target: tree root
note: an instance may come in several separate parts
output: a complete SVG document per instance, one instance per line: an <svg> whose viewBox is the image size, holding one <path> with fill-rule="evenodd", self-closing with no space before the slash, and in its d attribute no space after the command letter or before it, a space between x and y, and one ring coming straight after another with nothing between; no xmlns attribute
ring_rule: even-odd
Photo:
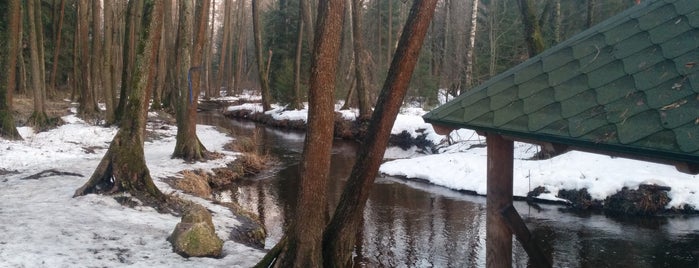
<svg viewBox="0 0 699 268"><path fill-rule="evenodd" d="M265 268L274 267L275 264L283 250L286 248L287 244L287 239L285 235L268 253L264 256L262 260L255 265L254 268Z"/></svg>
<svg viewBox="0 0 699 268"><path fill-rule="evenodd" d="M55 169L48 169L38 173L28 176L21 178L20 179L20 180L39 179L44 177L57 176L71 176L84 177L82 174L70 172L59 171Z"/></svg>

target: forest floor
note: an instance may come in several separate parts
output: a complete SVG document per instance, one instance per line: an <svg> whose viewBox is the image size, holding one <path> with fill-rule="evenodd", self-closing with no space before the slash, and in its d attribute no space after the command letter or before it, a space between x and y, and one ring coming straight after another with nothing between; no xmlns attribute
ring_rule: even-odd
<svg viewBox="0 0 699 268"><path fill-rule="evenodd" d="M61 116L65 124L44 132L37 132L21 123L32 111L32 101L17 95L13 103L19 123L18 129L24 140L20 141L0 140L0 195L3 199L0 206L0 267L120 267L124 266L147 267L251 267L264 255L264 251L251 247L236 239L235 235L245 224L229 205L191 195L170 186L169 182L183 177L183 170L195 170L207 172L226 166L240 155L223 147L234 139L211 126L197 125L197 133L206 148L217 153L220 157L206 162L188 163L170 157L175 145L176 127L161 119L157 113L149 112L148 139L145 143L146 162L156 185L163 193L203 205L211 212L218 237L224 240L223 254L222 258L185 258L173 252L167 238L180 220L180 216L159 213L153 208L136 204L125 206L118 201L128 199L128 195L106 196L93 194L73 198L74 192L87 181L106 151L118 128L91 125L75 116L75 104L65 100L52 101L47 105L50 116Z"/></svg>

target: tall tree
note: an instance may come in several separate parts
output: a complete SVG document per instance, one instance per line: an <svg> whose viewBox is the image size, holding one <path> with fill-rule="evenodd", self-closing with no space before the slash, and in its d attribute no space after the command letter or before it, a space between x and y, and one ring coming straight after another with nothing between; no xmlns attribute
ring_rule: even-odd
<svg viewBox="0 0 699 268"><path fill-rule="evenodd" d="M424 38L433 16L436 5L438 0L415 0L411 9L382 89L368 128L368 133L360 148L358 156L334 214L324 233L323 244L324 267L345 267L349 266L355 242L357 230L363 217L363 211L372 188L387 146L390 133L408 88L413 71L417 62Z"/></svg>
<svg viewBox="0 0 699 268"><path fill-rule="evenodd" d="M134 69L134 89L130 90L123 119L120 122L120 128L110 144L109 148L89 180L75 192L75 197L91 193L112 194L122 192L127 192L143 201L157 203L163 201L165 197L154 184L145 161L144 152L145 129L150 95L154 83L156 60L163 17L162 1L154 1L146 31L149 36L141 40L137 55L139 59Z"/></svg>
<svg viewBox="0 0 699 268"><path fill-rule="evenodd" d="M97 105L96 97L99 92L103 96L107 94L104 91L102 74L103 58L103 52L102 45L104 33L102 26L102 12L101 1L90 1L92 20L91 27L92 28L91 37L90 69L91 75L90 75L92 83L90 89L95 96L93 99L95 99L95 114L99 113L99 109Z"/></svg>
<svg viewBox="0 0 699 268"><path fill-rule="evenodd" d="M78 62L78 70L76 70L76 83L80 94L78 112L81 117L85 119L95 119L99 112L95 96L94 86L95 86L91 71L95 67L91 61L90 41L89 30L89 0L78 0L78 37L77 35L79 53L77 58Z"/></svg>
<svg viewBox="0 0 699 268"><path fill-rule="evenodd" d="M543 35L539 20L536 13L534 2L533 0L517 0L519 5L520 11L522 17L524 29L525 40L528 50L530 58L531 57L540 53L545 49Z"/></svg>
<svg viewBox="0 0 699 268"><path fill-rule="evenodd" d="M21 5L20 0L9 0L8 5L8 11L7 15L0 19L0 23L8 25L7 32L0 32L0 50L8 52L0 54L0 65L3 69L0 73L0 81L4 81L0 86L0 138L13 139L22 139L16 128L11 108L11 95L16 83L16 68L19 51L21 37L20 33Z"/></svg>
<svg viewBox="0 0 699 268"><path fill-rule="evenodd" d="M469 33L468 46L466 55L465 76L465 84L466 89L470 89L473 85L474 61L475 45L477 28L478 20L478 14L479 0L472 0L471 15L471 22L469 28ZM460 93L467 92L465 90Z"/></svg>
<svg viewBox="0 0 699 268"><path fill-rule="evenodd" d="M39 129L44 129L49 123L48 117L45 110L45 85L42 66L44 62L43 58L41 57L42 43L40 43L41 37L43 35L40 10L40 4L38 0L29 0L27 3L27 18L29 29L29 42L30 56L31 82L33 90L34 104L34 110L29 119L29 123Z"/></svg>
<svg viewBox="0 0 699 268"><path fill-rule="evenodd" d="M229 63L228 62L228 54L230 50L229 48L231 45L229 44L230 36L233 32L232 29L232 18L233 0L224 0L224 17L221 32L222 30L222 41L220 49L220 57L218 69L218 73L217 91L224 87L227 80L226 73L226 67Z"/></svg>
<svg viewBox="0 0 699 268"><path fill-rule="evenodd" d="M258 69L258 74L260 82L262 101L263 110L266 111L271 109L271 93L269 83L269 79L266 70L269 70L265 66L263 53L262 38L262 28L260 16L260 0L252 0L252 14L253 26L255 49L255 53L256 61Z"/></svg>
<svg viewBox="0 0 699 268"><path fill-rule="evenodd" d="M300 6L302 19L306 29L307 29L306 34L307 45L309 49L315 47L313 46L314 34L314 29L313 16L311 10L311 0L300 0Z"/></svg>
<svg viewBox="0 0 699 268"><path fill-rule="evenodd" d="M106 110L106 124L109 125L115 123L116 92L115 91L116 85L113 73L116 71L115 64L115 58L113 46L114 36L114 26L116 23L114 11L114 3L111 1L104 1L104 42L102 46L102 54L104 57L101 68L102 68L102 81L104 98Z"/></svg>
<svg viewBox="0 0 699 268"><path fill-rule="evenodd" d="M367 120L371 117L372 109L369 94L369 89L370 85L368 76L369 56L368 51L365 50L364 46L364 42L362 34L362 20L363 0L351 0L352 2L351 10L352 14L352 26L353 44L355 63L355 73L357 97L358 97L359 115L359 120Z"/></svg>
<svg viewBox="0 0 699 268"><path fill-rule="evenodd" d="M273 259L277 256L275 267L322 267L322 234L328 218L326 201L327 182L330 170L330 160L333 135L334 113L334 104L333 95L340 44L341 31L343 22L345 0L320 1L318 9L318 17L311 63L311 74L309 84L309 100L308 127L299 171L300 175L297 208L287 232L286 239L275 247L282 250L272 250L258 265L266 267L264 263Z"/></svg>
<svg viewBox="0 0 699 268"><path fill-rule="evenodd" d="M136 47L139 42L141 29L141 21L143 17L144 3L146 1L136 0L129 0L127 5L126 16L126 30L123 43L121 79L121 87L119 101L115 113L116 121L120 121L125 113L125 109L131 90L135 88L133 84L134 79L131 77L133 76L136 63ZM171 3L171 1L163 1L166 2Z"/></svg>
<svg viewBox="0 0 699 268"><path fill-rule="evenodd" d="M240 92L240 88L242 84L243 68L245 64L245 57L244 53L247 42L248 32L247 20L247 16L245 10L245 0L240 0L238 8L238 19L239 27L237 27L238 36L237 43L235 71L234 74L232 90L236 92Z"/></svg>
<svg viewBox="0 0 699 268"><path fill-rule="evenodd" d="M209 6L209 0L196 1L195 15L192 11L191 1L180 1L180 11L179 16L180 20L178 30L178 42L177 55L182 58L180 69L181 80L180 89L180 97L177 114L177 121L178 129L176 139L176 145L173 153L173 157L180 158L190 161L198 161L205 160L207 151L196 134L196 120L198 101L201 85L201 80L203 65L203 55L206 37ZM193 46L190 42L194 26L196 30ZM192 51L190 56L190 46Z"/></svg>
<svg viewBox="0 0 699 268"><path fill-rule="evenodd" d="M303 15L303 10L302 8L304 0L300 0L299 11L299 18L297 21L297 30L296 51L294 63L294 73L293 98L289 104L289 108L295 110L304 108L301 99L301 67L303 44L303 35L305 26L304 22L301 18Z"/></svg>
<svg viewBox="0 0 699 268"><path fill-rule="evenodd" d="M55 45L53 53L53 59L51 75L50 82L49 86L50 86L52 91L56 91L56 79L58 68L58 61L61 49L61 40L63 24L65 12L65 0L60 0L60 4L58 16L59 16L56 31Z"/></svg>

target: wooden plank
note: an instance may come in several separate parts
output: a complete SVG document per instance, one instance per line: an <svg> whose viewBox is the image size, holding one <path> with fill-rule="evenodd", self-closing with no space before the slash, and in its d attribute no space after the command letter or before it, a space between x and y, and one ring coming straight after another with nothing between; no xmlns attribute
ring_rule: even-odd
<svg viewBox="0 0 699 268"><path fill-rule="evenodd" d="M486 137L487 149L487 193L486 216L486 263L487 267L512 267L512 233L500 213L501 210L512 205L513 197L513 141L504 139L503 137L494 133L487 133Z"/></svg>
<svg viewBox="0 0 699 268"><path fill-rule="evenodd" d="M536 243L523 220L513 206L510 205L501 210L501 213L508 227L523 247L528 254L530 263L532 267L552 267L552 262L544 253Z"/></svg>

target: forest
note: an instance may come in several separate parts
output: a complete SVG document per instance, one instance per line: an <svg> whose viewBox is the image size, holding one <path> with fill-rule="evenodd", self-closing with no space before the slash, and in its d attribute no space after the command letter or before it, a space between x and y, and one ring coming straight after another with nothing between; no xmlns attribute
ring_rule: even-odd
<svg viewBox="0 0 699 268"><path fill-rule="evenodd" d="M136 43L150 18L149 1L107 1L36 0L22 2L18 8L10 6L8 1L0 4L0 10L5 15L1 23L4 61L10 70L4 74L2 89L7 97L7 105L11 105L13 93L37 99L38 117L20 124L44 124L40 111L43 99L66 95L81 102L81 115L103 117L108 125L118 120L124 104L118 100L124 99L135 57ZM549 47L634 4L631 0L599 1L594 0L580 1L542 0L512 1L478 0L470 1L440 0L437 5L406 99L430 107L435 106L439 89L446 89L455 96L529 57L524 26L535 27L543 47ZM290 109L297 108L307 95L314 20L317 15L317 1L266 0L256 1L212 0L202 15L208 18L194 33L203 32L202 61L192 72L200 75L201 91L207 97L238 93L245 89L263 90L269 94L267 102L290 104ZM400 0L366 0L357 2L358 12L352 12L348 3L343 22L335 95L338 100L349 99L348 105L358 105L355 64L366 70L366 85L369 101L375 99L388 69L412 1ZM167 108L174 111L179 72L173 69L181 66L176 33L182 16L177 1L164 1L161 42L157 57L157 70L151 96L154 109ZM363 53L355 58L354 39L361 44ZM98 102L106 104L106 112L100 115L96 107ZM355 20L358 26L355 34L352 25ZM256 52L256 41L261 51Z"/></svg>
<svg viewBox="0 0 699 268"><path fill-rule="evenodd" d="M308 124L300 167L297 210L285 234L258 264L266 266L275 263L279 267L339 267L349 265L362 213L385 153L391 129L402 104L428 110L473 88L504 71L638 3L630 0L597 1L527 0L298 0L131 0L127 1L49 0L11 0L0 3L0 64L5 70L0 73L0 137L10 140L22 139L17 127L31 126L39 132L54 128L62 123L47 107L51 100L69 100L77 103L77 117L92 125L118 128L104 155L88 180L74 192L74 197L82 197L91 193L110 194L126 193L159 210L172 201L153 181L144 156L149 111L160 111L176 117L176 143L171 156L189 163L208 161L216 157L198 136L197 123L198 101L253 92L259 95L263 112L282 105L285 110L302 110L308 102ZM366 122L370 138L361 141L355 164L334 213L327 210L327 195L318 193L326 189L332 152L333 106L337 101L360 112L356 120ZM27 106L28 100L32 103L30 116L17 116L16 107Z"/></svg>

